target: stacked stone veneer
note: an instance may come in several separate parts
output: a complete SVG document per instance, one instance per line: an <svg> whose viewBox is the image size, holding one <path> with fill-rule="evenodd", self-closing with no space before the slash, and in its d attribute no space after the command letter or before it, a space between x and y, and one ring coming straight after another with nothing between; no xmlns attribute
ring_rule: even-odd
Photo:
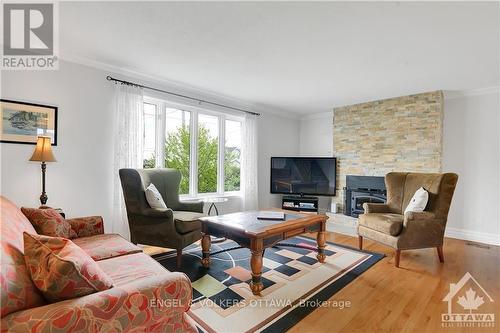
<svg viewBox="0 0 500 333"><path fill-rule="evenodd" d="M356 175L383 176L390 171L441 172L442 158L443 95L441 91L431 92L341 107L334 109L333 134L334 154L337 158L337 173L338 195L334 200L342 205L342 195L346 180L346 175Z"/></svg>

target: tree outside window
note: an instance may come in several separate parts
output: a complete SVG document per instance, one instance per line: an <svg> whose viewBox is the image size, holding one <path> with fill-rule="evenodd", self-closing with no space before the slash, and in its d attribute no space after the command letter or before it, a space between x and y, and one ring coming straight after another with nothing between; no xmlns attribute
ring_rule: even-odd
<svg viewBox="0 0 500 333"><path fill-rule="evenodd" d="M241 152L241 122L230 120L225 120L225 141L224 180L224 191L240 191Z"/></svg>
<svg viewBox="0 0 500 333"><path fill-rule="evenodd" d="M166 108L166 124L164 154L164 167L173 168L181 172L180 194L189 194L191 140L190 129L190 112ZM198 184L197 193L217 193L217 182L219 151L219 138L218 117L209 115L198 114L198 140L197 144L198 160L197 166ZM225 138L224 161L224 191L240 191L241 134L241 122L226 119L224 123L226 134ZM155 159L154 155L144 159L144 167L155 167Z"/></svg>

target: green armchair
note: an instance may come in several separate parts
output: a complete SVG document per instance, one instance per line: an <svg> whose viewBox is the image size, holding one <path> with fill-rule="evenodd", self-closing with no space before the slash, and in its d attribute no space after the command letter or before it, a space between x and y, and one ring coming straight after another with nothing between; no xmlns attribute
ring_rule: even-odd
<svg viewBox="0 0 500 333"><path fill-rule="evenodd" d="M436 248L440 261L444 263L443 248L442 250L445 228L448 214L458 177L455 173L411 173L391 172L386 175L385 180L387 191L387 204L365 203L363 207L365 213L359 216L358 232L359 238L359 248L362 249L363 243L363 237L382 243L395 249L395 266L399 267L401 250L427 248ZM416 191L420 186L429 192L429 199L425 211L421 212L408 212L404 214L405 209Z"/></svg>
<svg viewBox="0 0 500 333"><path fill-rule="evenodd" d="M203 212L203 202L183 202L179 200L179 187L181 176L180 171L173 169L119 169L119 173L125 201L131 237L131 241L135 244L142 244L177 249L177 266L181 266L182 252L183 248L201 239L201 223L198 218L205 216ZM145 196L145 190L152 182L161 194L168 208L164 210L158 210L150 207Z"/></svg>

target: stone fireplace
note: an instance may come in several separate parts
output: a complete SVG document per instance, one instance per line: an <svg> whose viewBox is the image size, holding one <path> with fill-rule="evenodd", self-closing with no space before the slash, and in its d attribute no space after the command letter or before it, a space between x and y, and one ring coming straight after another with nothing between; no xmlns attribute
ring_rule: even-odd
<svg viewBox="0 0 500 333"><path fill-rule="evenodd" d="M337 158L337 175L338 193L345 193L334 198L334 202L341 206L344 212L348 208L357 207L367 200L378 200L373 190L369 191L351 191L349 195L357 198L353 201L346 202L348 175L382 177L387 173L393 171L424 172L441 172L443 108L443 95L441 91L430 92L335 108L333 126L333 138L334 154Z"/></svg>

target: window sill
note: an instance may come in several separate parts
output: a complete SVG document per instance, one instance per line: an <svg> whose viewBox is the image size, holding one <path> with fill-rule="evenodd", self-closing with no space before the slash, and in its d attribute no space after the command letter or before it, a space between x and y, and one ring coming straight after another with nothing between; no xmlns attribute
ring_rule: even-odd
<svg viewBox="0 0 500 333"><path fill-rule="evenodd" d="M234 198L242 198L242 193L240 192L227 192L223 194L212 193L200 194L196 195L198 196L181 195L179 196L182 202L183 201L195 201L200 200L206 198L214 197L227 198L229 199Z"/></svg>

